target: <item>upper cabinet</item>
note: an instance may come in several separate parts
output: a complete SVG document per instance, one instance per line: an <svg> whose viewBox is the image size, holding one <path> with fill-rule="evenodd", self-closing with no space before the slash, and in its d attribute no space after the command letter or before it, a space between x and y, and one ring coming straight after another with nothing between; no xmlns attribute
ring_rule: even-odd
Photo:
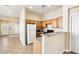
<svg viewBox="0 0 79 59"><path fill-rule="evenodd" d="M36 24L36 21L34 20L28 20L28 18L25 22L27 23L25 24Z"/></svg>
<svg viewBox="0 0 79 59"><path fill-rule="evenodd" d="M36 28L38 29L42 29L47 27L47 25L51 24L52 26L58 28L62 28L62 24L63 26L62 22L63 20L61 15L60 17L58 17L54 19L46 20L42 21L30 20L27 19L26 22L26 24L36 24Z"/></svg>
<svg viewBox="0 0 79 59"><path fill-rule="evenodd" d="M45 28L46 28L46 22L44 21L42 21L42 27Z"/></svg>
<svg viewBox="0 0 79 59"><path fill-rule="evenodd" d="M48 24L52 24L52 20L46 20L45 23Z"/></svg>
<svg viewBox="0 0 79 59"><path fill-rule="evenodd" d="M39 29L41 29L46 26L43 24L43 21L39 21L27 19L26 22L26 24L36 24L36 28ZM43 25L44 25L44 26L43 27Z"/></svg>
<svg viewBox="0 0 79 59"><path fill-rule="evenodd" d="M62 28L63 22L62 24L63 20L61 15L60 17L54 18L56 19L45 20L45 27L50 24L54 27L58 28Z"/></svg>
<svg viewBox="0 0 79 59"><path fill-rule="evenodd" d="M52 19L52 26L55 27L57 26L56 19Z"/></svg>
<svg viewBox="0 0 79 59"><path fill-rule="evenodd" d="M61 16L57 18L56 19L56 25L57 23L56 27L58 28L62 28L63 26L62 27L63 23L62 24L63 21L62 16Z"/></svg>
<svg viewBox="0 0 79 59"><path fill-rule="evenodd" d="M42 22L41 21L37 21L36 24L37 29L42 29Z"/></svg>

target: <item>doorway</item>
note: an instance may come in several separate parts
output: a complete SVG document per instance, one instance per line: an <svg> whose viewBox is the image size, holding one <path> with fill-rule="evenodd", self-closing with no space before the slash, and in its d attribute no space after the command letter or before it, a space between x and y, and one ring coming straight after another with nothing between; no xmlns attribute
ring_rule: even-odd
<svg viewBox="0 0 79 59"><path fill-rule="evenodd" d="M70 45L70 50L76 53L79 53L79 6L69 9L69 27L70 39L70 43L69 41Z"/></svg>

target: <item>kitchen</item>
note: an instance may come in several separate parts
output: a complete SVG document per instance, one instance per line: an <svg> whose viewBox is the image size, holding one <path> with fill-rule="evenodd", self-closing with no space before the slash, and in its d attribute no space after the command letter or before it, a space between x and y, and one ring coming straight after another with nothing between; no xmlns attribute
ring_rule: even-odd
<svg viewBox="0 0 79 59"><path fill-rule="evenodd" d="M53 34L61 33L59 34L63 33L63 14L62 16L63 12L62 14L63 10L62 12L62 6L58 6L57 5L55 6L38 5L34 5L36 6L32 5L34 6L27 5L26 8L26 15L25 19L27 20L25 20L26 26L26 32L29 32L29 34L26 33L26 44L27 44L29 40L28 37L33 40L30 40L31 43L28 44L34 43L33 44L33 49L34 53L44 53L45 46L44 48L45 44L43 40L46 40L42 38L45 37L43 38L47 38L44 36L51 36L52 35L53 37ZM35 28L35 29L32 33L31 35L30 31L27 30L27 29L30 24L30 26L34 25L35 26L30 28ZM62 39L63 44L61 45L64 45L64 35L63 37L63 41ZM39 6L39 10L34 8L38 8ZM47 11L44 12L45 8ZM61 48L64 49L64 46ZM50 47L49 49L51 49ZM52 53L54 53L53 51ZM60 53L59 51L58 53ZM30 38L31 37L33 38Z"/></svg>
<svg viewBox="0 0 79 59"><path fill-rule="evenodd" d="M78 45L78 44L73 45L75 43L73 40L76 40L74 39L71 41L72 40L68 37L70 36L68 31L70 31L71 34L71 28L68 27L72 25L75 26L72 28L72 29L75 34L74 29L75 31L78 27L77 26L79 25L77 24L78 18L78 16L73 16L74 12L78 13L78 6L76 9L72 9L72 10L70 11L68 9L68 8L73 7L75 6L70 6L54 5L32 5L18 6L14 5L16 6L11 6L3 5L5 6L0 6L0 49L2 49L0 52L3 53L24 53L29 54L27 53L34 54L58 54L71 53L72 51L78 51ZM72 14L73 18L72 19L68 19L69 15L68 17L69 14L66 12L71 12L70 17ZM75 24L72 24L70 25L68 20L72 20L74 21L71 21ZM75 50L76 48L73 47L77 47L77 49L77 50ZM73 50L72 48L71 50L71 46L72 45ZM74 20L75 18L77 21L75 21ZM73 44L71 44L72 41L73 42ZM5 49L3 50L3 48L7 48ZM75 23L73 22L77 22ZM74 27L75 27L76 27L75 29ZM73 37L75 37L74 35ZM77 40L77 44L78 42ZM16 43L16 47L15 45ZM11 48L11 52L10 50ZM73 10L73 12L72 12L72 11ZM10 12L12 13L9 13ZM15 49L12 49L13 48Z"/></svg>

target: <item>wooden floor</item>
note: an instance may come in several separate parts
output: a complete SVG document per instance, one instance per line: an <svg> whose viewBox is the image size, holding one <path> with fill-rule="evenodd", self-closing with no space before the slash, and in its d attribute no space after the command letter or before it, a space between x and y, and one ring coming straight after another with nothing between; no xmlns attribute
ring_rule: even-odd
<svg viewBox="0 0 79 59"><path fill-rule="evenodd" d="M19 38L19 36L1 36L0 39L0 54L32 54L33 52L33 45L31 44L32 45L23 46L20 41Z"/></svg>

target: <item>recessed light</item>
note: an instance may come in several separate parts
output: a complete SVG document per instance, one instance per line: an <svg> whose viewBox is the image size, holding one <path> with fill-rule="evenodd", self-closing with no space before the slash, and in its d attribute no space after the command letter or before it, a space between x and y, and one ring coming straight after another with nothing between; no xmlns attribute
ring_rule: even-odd
<svg viewBox="0 0 79 59"><path fill-rule="evenodd" d="M29 6L29 9L32 9L32 6Z"/></svg>
<svg viewBox="0 0 79 59"><path fill-rule="evenodd" d="M46 5L42 5L42 7L46 7Z"/></svg>
<svg viewBox="0 0 79 59"><path fill-rule="evenodd" d="M9 14L13 13L9 10L8 13Z"/></svg>
<svg viewBox="0 0 79 59"><path fill-rule="evenodd" d="M50 5L47 5L47 7L50 7Z"/></svg>
<svg viewBox="0 0 79 59"><path fill-rule="evenodd" d="M42 12L41 8L39 11L40 12Z"/></svg>

